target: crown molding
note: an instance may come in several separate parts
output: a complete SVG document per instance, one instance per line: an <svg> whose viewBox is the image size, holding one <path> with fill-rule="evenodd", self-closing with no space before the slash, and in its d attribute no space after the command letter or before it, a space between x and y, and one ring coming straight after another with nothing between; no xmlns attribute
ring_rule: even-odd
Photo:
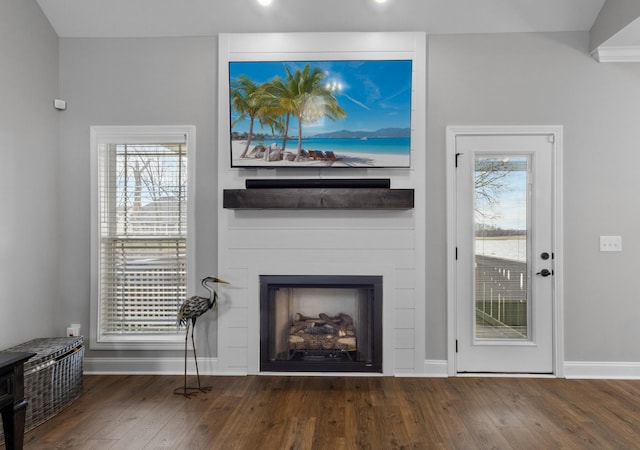
<svg viewBox="0 0 640 450"><path fill-rule="evenodd" d="M640 62L640 46L600 46L593 50L591 54L598 62L605 63L615 62L622 63L622 62L629 63Z"/></svg>

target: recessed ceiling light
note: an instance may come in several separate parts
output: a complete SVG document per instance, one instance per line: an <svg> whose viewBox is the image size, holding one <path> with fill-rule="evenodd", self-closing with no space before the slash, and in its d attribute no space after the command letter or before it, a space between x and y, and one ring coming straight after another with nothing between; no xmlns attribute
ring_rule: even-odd
<svg viewBox="0 0 640 450"><path fill-rule="evenodd" d="M258 3L263 6L268 6L272 4L272 0L257 0ZM387 0L373 0L376 2L374 3L382 4L387 2Z"/></svg>

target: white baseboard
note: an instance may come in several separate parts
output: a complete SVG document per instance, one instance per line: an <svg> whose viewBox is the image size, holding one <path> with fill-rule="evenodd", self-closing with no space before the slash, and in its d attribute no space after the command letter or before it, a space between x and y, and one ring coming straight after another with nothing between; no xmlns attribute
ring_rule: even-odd
<svg viewBox="0 0 640 450"><path fill-rule="evenodd" d="M565 361L563 368L564 372L561 377L571 379L587 378L596 379L640 379L640 362L597 362ZM448 377L448 364L447 360L426 360L424 374L419 376L436 377ZM506 373L505 376L513 376Z"/></svg>
<svg viewBox="0 0 640 450"><path fill-rule="evenodd" d="M448 365L446 360L425 360L424 364L424 368L422 372L418 372L409 370L403 371L396 371L395 374L396 377L412 377L435 378L439 378L448 377L447 371Z"/></svg>
<svg viewBox="0 0 640 450"><path fill-rule="evenodd" d="M564 366L564 377L574 379L640 379L640 362L604 362L582 361L565 361Z"/></svg>
<svg viewBox="0 0 640 450"><path fill-rule="evenodd" d="M84 358L84 373L88 375L179 375L184 373L184 358ZM398 372L394 376L403 377L447 377L447 360L426 360L423 373ZM219 369L217 358L204 358L198 358L198 367L201 375L233 375L244 376L247 372L230 372ZM195 363L191 357L187 361L187 374L195 375ZM336 375L334 372L326 375Z"/></svg>
<svg viewBox="0 0 640 450"><path fill-rule="evenodd" d="M179 375L184 373L184 358L84 358L84 373L89 375L96 374L104 374L119 375L123 374L148 375ZM581 361L566 361L564 365L564 377L570 379L640 379L640 362L603 362ZM448 364L446 360L425 360L423 373L400 372L394 375L401 377L448 377ZM198 364L200 375L246 375L246 373L230 373L219 368L217 358L198 358ZM187 362L187 374L196 374L194 361L191 357Z"/></svg>
<svg viewBox="0 0 640 450"><path fill-rule="evenodd" d="M432 377L448 377L448 360L425 360L424 370L425 376Z"/></svg>
<svg viewBox="0 0 640 450"><path fill-rule="evenodd" d="M106 374L111 375L179 375L184 373L184 358L84 358L83 367L84 373L90 375ZM217 358L198 358L198 367L200 375L218 375L218 363ZM187 374L196 374L195 364L193 358L188 358L187 363Z"/></svg>

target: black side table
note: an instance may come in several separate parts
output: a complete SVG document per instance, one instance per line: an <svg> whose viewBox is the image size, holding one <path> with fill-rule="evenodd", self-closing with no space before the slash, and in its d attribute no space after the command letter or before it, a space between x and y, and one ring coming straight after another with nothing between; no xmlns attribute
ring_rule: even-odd
<svg viewBox="0 0 640 450"><path fill-rule="evenodd" d="M3 425L6 450L20 450L23 448L25 420L27 402L24 397L24 362L35 355L36 353L0 352L0 409Z"/></svg>

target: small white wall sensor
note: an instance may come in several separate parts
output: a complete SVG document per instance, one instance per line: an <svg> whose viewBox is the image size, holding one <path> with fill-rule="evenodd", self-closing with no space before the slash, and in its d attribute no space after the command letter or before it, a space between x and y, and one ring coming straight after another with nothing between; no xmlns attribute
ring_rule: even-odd
<svg viewBox="0 0 640 450"><path fill-rule="evenodd" d="M59 99L54 99L54 108L58 109L59 110L66 110L66 101Z"/></svg>

